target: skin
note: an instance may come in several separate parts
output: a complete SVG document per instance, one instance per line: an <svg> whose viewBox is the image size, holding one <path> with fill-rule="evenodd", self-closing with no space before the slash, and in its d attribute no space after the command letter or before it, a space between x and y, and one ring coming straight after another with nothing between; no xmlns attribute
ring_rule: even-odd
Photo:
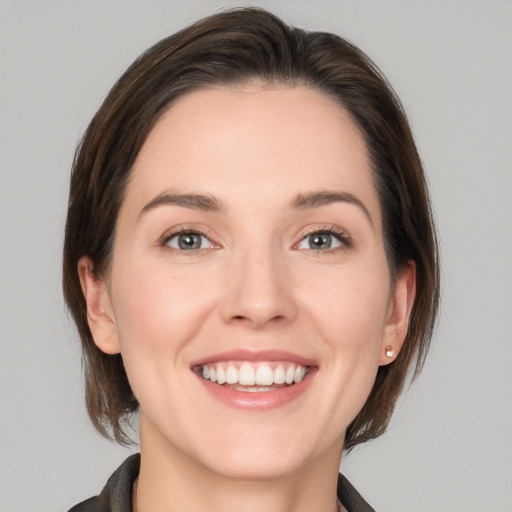
<svg viewBox="0 0 512 512"><path fill-rule="evenodd" d="M121 353L132 388L140 404L141 468L134 505L138 511L189 510L289 511L336 510L336 481L346 428L366 402L379 365L391 363L403 344L415 291L414 263L403 266L392 284L384 248L381 213L363 138L345 110L325 95L304 87L251 87L201 90L182 97L164 114L149 135L135 163L119 216L109 276L96 280L90 270L91 262L85 257L80 261L79 272L88 307L89 323L97 346L107 354ZM207 392L190 363L221 352L243 348L247 350L283 350L315 361L315 371L302 394L285 405L267 410L245 410L222 403ZM165 194L204 194L223 206L219 211L173 204L154 204L154 199ZM353 199L297 207L290 206L298 196L320 191L341 192ZM200 250L180 250L174 230L204 233ZM314 245L309 234L333 229L342 235L330 235L331 249ZM396 353L391 359L384 354L389 344Z"/></svg>

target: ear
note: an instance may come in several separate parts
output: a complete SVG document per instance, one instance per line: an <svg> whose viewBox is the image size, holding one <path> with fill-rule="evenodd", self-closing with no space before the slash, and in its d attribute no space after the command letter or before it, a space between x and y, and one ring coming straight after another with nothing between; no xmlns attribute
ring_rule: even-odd
<svg viewBox="0 0 512 512"><path fill-rule="evenodd" d="M89 257L85 256L78 261L78 272L82 289L86 302L88 323L94 342L98 348L107 354L116 354L120 352L120 348L111 300L107 285L104 279L99 279L94 275L92 262Z"/></svg>
<svg viewBox="0 0 512 512"><path fill-rule="evenodd" d="M379 361L379 365L385 365L391 363L397 356L401 349L408 331L409 321L412 308L416 294L416 266L412 260L400 267L394 288L390 297L388 319L384 328L381 346L381 355Z"/></svg>

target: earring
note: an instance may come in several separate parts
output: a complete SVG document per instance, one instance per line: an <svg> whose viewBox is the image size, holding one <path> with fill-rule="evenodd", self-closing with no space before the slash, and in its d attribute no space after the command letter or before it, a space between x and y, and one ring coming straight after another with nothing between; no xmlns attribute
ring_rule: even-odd
<svg viewBox="0 0 512 512"><path fill-rule="evenodd" d="M387 347L386 345L385 353L388 358L392 358L393 357L395 352L394 348L390 345L388 345Z"/></svg>

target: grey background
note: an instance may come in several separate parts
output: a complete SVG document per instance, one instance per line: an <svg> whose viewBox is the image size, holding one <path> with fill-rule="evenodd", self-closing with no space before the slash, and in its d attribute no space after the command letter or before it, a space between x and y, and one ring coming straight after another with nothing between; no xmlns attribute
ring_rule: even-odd
<svg viewBox="0 0 512 512"><path fill-rule="evenodd" d="M379 512L512 511L512 232L511 228L512 64L512 2L503 0L457 1L327 1L268 1L258 2L298 26L337 32L361 46L381 67L405 103L428 174L441 237L444 281L441 320L425 372L399 403L389 434L356 450L342 462L342 469ZM60 511L97 492L127 452L99 438L88 422L83 404L78 340L63 307L60 289L61 244L66 207L69 170L76 142L102 99L122 71L143 49L188 23L225 5L248 5L247 1L138 1L0 0L0 491L0 512Z"/></svg>

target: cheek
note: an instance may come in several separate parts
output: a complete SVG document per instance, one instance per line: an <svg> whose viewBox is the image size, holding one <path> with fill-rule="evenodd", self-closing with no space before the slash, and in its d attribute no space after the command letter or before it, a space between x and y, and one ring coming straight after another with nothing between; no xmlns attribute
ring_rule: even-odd
<svg viewBox="0 0 512 512"><path fill-rule="evenodd" d="M309 302L309 308L318 330L323 332L325 337L336 352L342 349L345 356L348 354L364 357L370 352L374 355L375 349L379 353L380 343L388 312L390 285L387 267L382 268L376 266L372 268L358 268L343 272L333 272L321 280L322 287L317 289L316 293L306 290L303 296L303 300Z"/></svg>
<svg viewBox="0 0 512 512"><path fill-rule="evenodd" d="M324 283L324 289L315 311L317 331L322 332L322 341L330 353L329 362L329 381L326 385L330 399L326 401L326 414L331 414L336 425L347 425L354 419L365 403L372 389L379 365L383 335L388 315L390 284L386 267L382 270L359 269L333 278Z"/></svg>
<svg viewBox="0 0 512 512"><path fill-rule="evenodd" d="M155 264L134 266L131 272L125 272L129 269L119 268L117 282L119 286L113 290L114 296L118 298L114 305L117 328L123 354L134 351L151 353L167 351L170 356L196 334L215 301L213 295L212 279L200 272L185 272L173 271L164 265ZM130 279L125 279L122 275L130 275Z"/></svg>
<svg viewBox="0 0 512 512"><path fill-rule="evenodd" d="M205 322L209 312L216 302L211 293L214 288L202 273L171 272L167 266L155 264L144 266L140 262L131 269L119 266L117 276L113 271L113 284L118 283L112 293L117 300L114 304L117 330L124 364L131 387L143 410L158 411L163 403L177 405L186 398L175 394L171 390L180 388L183 371L188 369L184 356L184 347L195 338ZM130 274L130 279L122 278Z"/></svg>

